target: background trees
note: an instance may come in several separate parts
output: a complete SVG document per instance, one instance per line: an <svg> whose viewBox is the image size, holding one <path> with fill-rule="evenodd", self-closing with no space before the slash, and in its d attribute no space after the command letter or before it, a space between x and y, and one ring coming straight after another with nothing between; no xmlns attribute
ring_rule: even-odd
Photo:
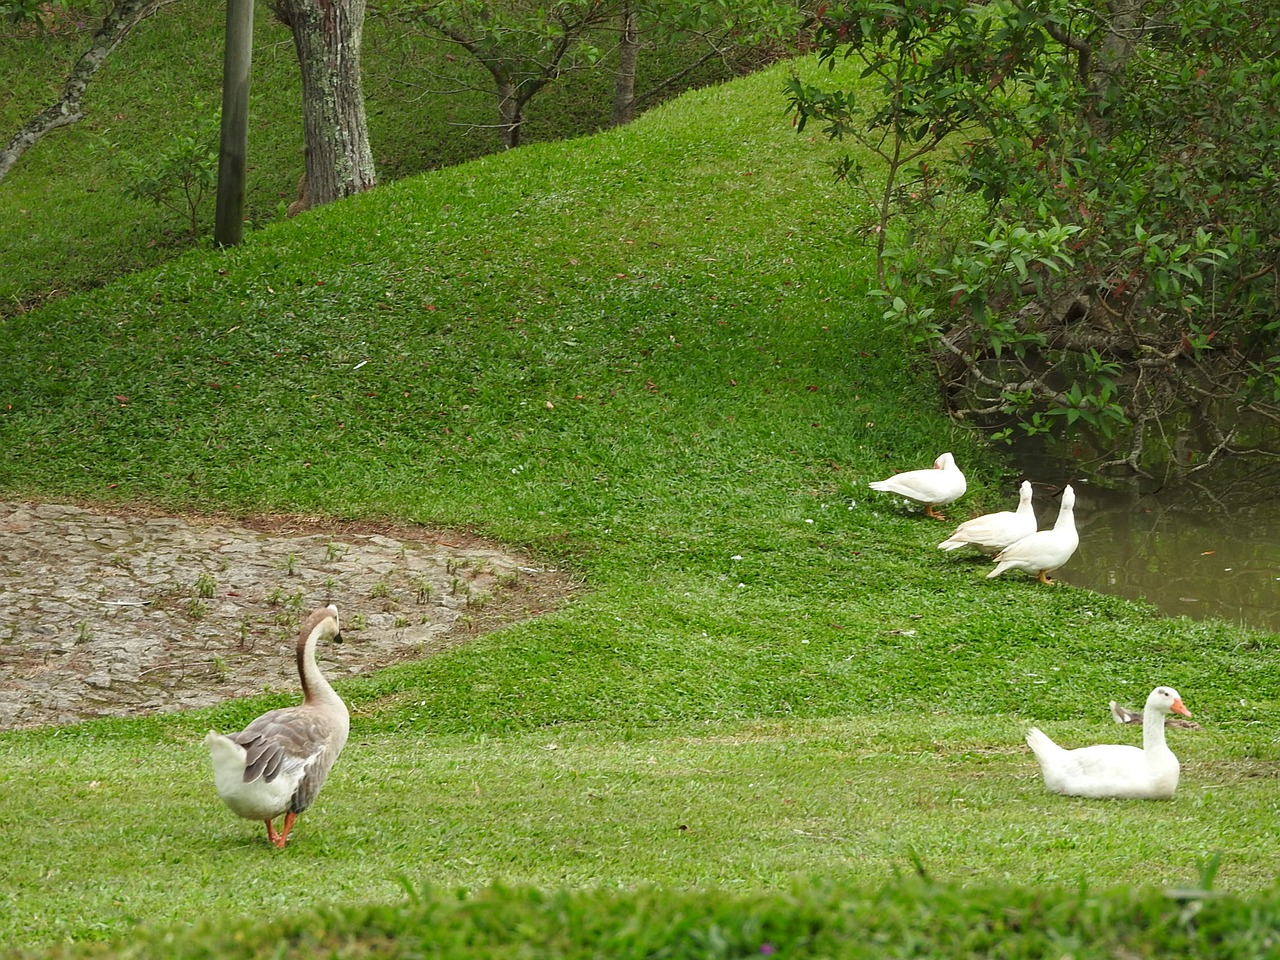
<svg viewBox="0 0 1280 960"><path fill-rule="evenodd" d="M961 0L925 0L908 4L853 1L821 7L811 22L823 58L859 57L880 88L875 97L832 86L793 84L792 99L801 123L820 122L831 137L858 136L885 157L890 183L869 208L868 227L880 231L885 315L931 346L957 415L1035 434L1059 426L1087 429L1115 461L1136 470L1169 453L1174 434L1200 442L1177 459L1190 470L1224 450L1264 448L1280 424L1280 181L1273 150L1280 137L1279 6L1275 1L1201 0L1192 3L1113 0L1085 7L1046 0L971 5ZM873 175L849 159L838 172L856 184L871 186Z"/></svg>
<svg viewBox="0 0 1280 960"><path fill-rule="evenodd" d="M759 65L758 52L777 49L794 37L800 19L796 5L778 0L712 0L694 5L678 0L559 0L549 3L538 0L397 0L386 8L387 15L435 34L452 43L481 65L492 78L497 101L497 124L505 148L519 146L527 106L543 89L577 71L596 69L604 62L615 64L611 120L615 125L629 122L641 105L680 85L712 59L724 62L731 73L742 64ZM687 47L692 54L674 71L654 79L644 90L637 90L638 64L644 50L662 44Z"/></svg>

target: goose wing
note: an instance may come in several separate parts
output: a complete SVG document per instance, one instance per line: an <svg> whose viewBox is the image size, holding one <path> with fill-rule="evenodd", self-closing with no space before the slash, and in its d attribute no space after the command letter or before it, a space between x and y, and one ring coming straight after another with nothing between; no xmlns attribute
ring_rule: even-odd
<svg viewBox="0 0 1280 960"><path fill-rule="evenodd" d="M246 750L245 783L260 780L270 783L281 777L296 782L291 809L299 813L308 806L317 794L345 741L345 731L338 730L333 718L324 711L299 707L271 711L258 718L241 732L229 736Z"/></svg>

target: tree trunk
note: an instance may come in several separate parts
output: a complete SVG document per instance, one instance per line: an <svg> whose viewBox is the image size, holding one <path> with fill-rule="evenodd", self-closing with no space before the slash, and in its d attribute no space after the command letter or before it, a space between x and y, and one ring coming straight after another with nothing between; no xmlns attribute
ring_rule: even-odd
<svg viewBox="0 0 1280 960"><path fill-rule="evenodd" d="M614 127L629 123L634 119L636 74L639 52L638 14L629 0L622 4L620 15L619 63L615 78L611 120Z"/></svg>
<svg viewBox="0 0 1280 960"><path fill-rule="evenodd" d="M83 117L82 100L90 80L115 49L139 23L173 0L117 0L93 36L90 47L79 59L64 83L61 98L23 125L0 152L0 182L21 156L52 130L78 122Z"/></svg>
<svg viewBox="0 0 1280 960"><path fill-rule="evenodd" d="M276 10L291 28L301 71L307 188L310 206L320 205L376 187L376 175L368 137L360 70L360 53L366 6L365 0L280 0Z"/></svg>
<svg viewBox="0 0 1280 960"><path fill-rule="evenodd" d="M521 127L523 120L522 111L523 105L515 84L510 80L495 73L497 88L500 127L504 148L511 149L520 146Z"/></svg>

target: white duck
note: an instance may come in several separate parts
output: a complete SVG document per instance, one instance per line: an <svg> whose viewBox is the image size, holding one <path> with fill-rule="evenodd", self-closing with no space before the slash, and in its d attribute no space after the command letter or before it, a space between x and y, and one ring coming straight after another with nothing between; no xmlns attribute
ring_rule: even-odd
<svg viewBox="0 0 1280 960"><path fill-rule="evenodd" d="M1010 569L1023 570L1035 574L1042 583L1053 583L1048 574L1061 567L1069 560L1078 547L1079 539L1074 520L1074 490L1068 484L1063 491L1059 513L1053 528L1033 533L1009 546L995 556L996 567L985 576L993 578Z"/></svg>
<svg viewBox="0 0 1280 960"><path fill-rule="evenodd" d="M211 730L204 740L211 754L216 792L237 816L265 822L269 841L283 849L297 816L313 802L349 736L349 710L318 669L315 658L316 644L323 639L341 640L337 607L330 605L314 611L302 625L295 653L304 697L301 705L273 710L257 718L241 732L225 736ZM274 819L284 814L282 832L276 833Z"/></svg>
<svg viewBox="0 0 1280 960"><path fill-rule="evenodd" d="M1045 783L1049 791L1066 795L1097 798L1169 799L1173 796L1179 780L1180 763L1165 742L1165 718L1171 711L1190 717L1177 691L1170 687L1161 686L1154 689L1148 697L1143 714L1143 749L1127 745L1099 745L1070 750L1062 748L1036 727L1027 731L1026 740L1039 762Z"/></svg>
<svg viewBox="0 0 1280 960"><path fill-rule="evenodd" d="M985 553L995 554L1014 543L1036 532L1037 524L1032 501L1032 485L1028 480L1020 484L1019 503L1016 512L1004 511L984 515L961 523L949 538L938 545L939 549L951 551L965 546L972 546Z"/></svg>
<svg viewBox="0 0 1280 960"><path fill-rule="evenodd" d="M893 493L924 503L928 515L937 519L946 519L934 509L940 505L953 502L965 493L967 486L965 477L956 464L953 455L948 452L938 456L932 468L909 471L897 474L883 480L867 483L870 489Z"/></svg>

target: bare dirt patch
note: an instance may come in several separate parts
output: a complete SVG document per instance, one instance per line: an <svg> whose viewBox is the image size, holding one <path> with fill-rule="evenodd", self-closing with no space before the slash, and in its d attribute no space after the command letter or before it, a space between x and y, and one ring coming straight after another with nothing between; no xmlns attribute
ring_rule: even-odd
<svg viewBox="0 0 1280 960"><path fill-rule="evenodd" d="M339 607L345 644L321 651L321 667L334 680L451 648L486 631L553 609L574 590L568 576L469 535L396 524L350 523L302 517L209 518L164 516L146 510L0 502L0 730L110 716L126 716L207 706L228 698L298 687L292 652L300 620L315 607L332 601Z"/></svg>

